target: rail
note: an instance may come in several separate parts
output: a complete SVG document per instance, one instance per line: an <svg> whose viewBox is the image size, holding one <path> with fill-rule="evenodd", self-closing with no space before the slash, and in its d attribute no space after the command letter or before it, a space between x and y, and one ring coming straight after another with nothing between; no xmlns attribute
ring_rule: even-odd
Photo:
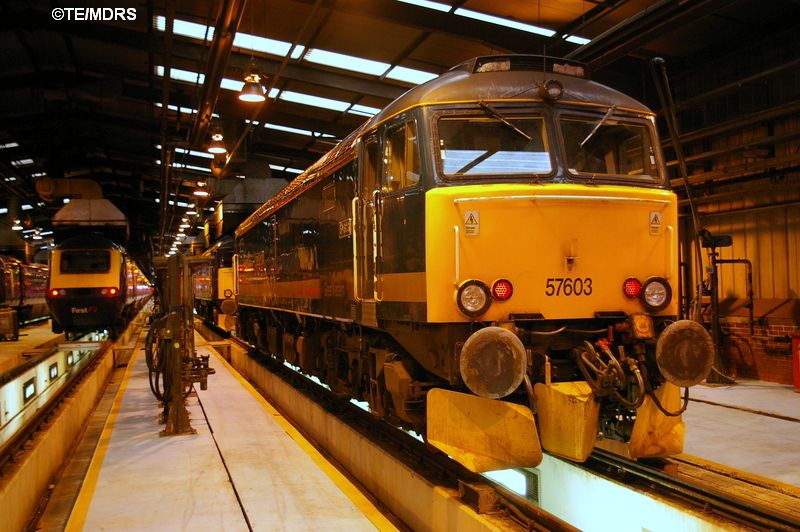
<svg viewBox="0 0 800 532"><path fill-rule="evenodd" d="M800 517L788 514L774 507L765 505L751 498L747 499L721 491L706 484L701 485L687 481L643 463L635 462L609 452L595 449L585 464L578 465L604 477L620 481L630 486L644 486L651 490L656 490L661 494L680 501L682 505L689 505L702 512L716 515L742 526L761 530L794 531L800 529Z"/></svg>

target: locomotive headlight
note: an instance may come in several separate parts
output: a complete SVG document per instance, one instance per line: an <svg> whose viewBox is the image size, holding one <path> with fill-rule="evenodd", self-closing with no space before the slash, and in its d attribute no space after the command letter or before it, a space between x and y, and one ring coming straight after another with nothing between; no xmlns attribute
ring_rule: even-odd
<svg viewBox="0 0 800 532"><path fill-rule="evenodd" d="M645 306L651 311L656 312L664 309L670 303L672 295L670 284L665 279L658 277L652 277L643 284L640 296Z"/></svg>
<svg viewBox="0 0 800 532"><path fill-rule="evenodd" d="M457 303L460 311L464 314L470 317L476 317L485 313L488 309L491 303L491 298L488 286L484 283L478 280L469 280L461 284L457 292Z"/></svg>

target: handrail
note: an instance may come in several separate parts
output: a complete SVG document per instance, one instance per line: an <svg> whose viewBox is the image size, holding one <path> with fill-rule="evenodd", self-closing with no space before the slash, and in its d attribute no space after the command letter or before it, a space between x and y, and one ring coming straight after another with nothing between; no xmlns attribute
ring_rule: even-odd
<svg viewBox="0 0 800 532"><path fill-rule="evenodd" d="M455 286L459 286L460 280L460 257L459 238L459 234L460 230L458 225L453 227L454 231L455 247L455 258L454 256L455 264Z"/></svg>
<svg viewBox="0 0 800 532"><path fill-rule="evenodd" d="M509 196L489 196L462 198L457 198L452 201L456 204L467 202L479 201L502 200L530 200L534 201L547 200L591 201L608 202L654 203L664 206L671 204L671 200L664 200L645 198L636 198L613 196L595 196L573 195L513 195Z"/></svg>
<svg viewBox="0 0 800 532"><path fill-rule="evenodd" d="M351 200L352 217L351 230L353 250L353 293L355 301L362 301L359 292L358 263L358 237L357 233L358 229L358 207L360 199L357 195Z"/></svg>
<svg viewBox="0 0 800 532"><path fill-rule="evenodd" d="M667 225L666 230L669 234L668 244L669 248L668 256L669 260L667 274L665 279L671 279L674 273L673 269L675 260L674 254L675 252L673 244L673 238L674 229L672 225Z"/></svg>

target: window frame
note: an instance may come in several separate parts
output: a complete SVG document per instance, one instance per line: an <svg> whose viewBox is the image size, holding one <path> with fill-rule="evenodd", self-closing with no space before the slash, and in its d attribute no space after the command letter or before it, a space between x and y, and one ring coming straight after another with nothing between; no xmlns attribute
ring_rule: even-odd
<svg viewBox="0 0 800 532"><path fill-rule="evenodd" d="M60 273L69 275L74 274L106 274L110 272L112 267L112 263L111 250L105 249L66 249L61 251L61 255L59 258L59 269ZM103 253L107 258L107 267L103 270L81 269L64 268L65 262L65 257L71 254L84 254L88 252Z"/></svg>
<svg viewBox="0 0 800 532"><path fill-rule="evenodd" d="M420 126L415 116L404 114L383 127L378 137L379 151L379 162L376 182L376 186L383 196L391 196L395 194L402 194L419 189L422 185L424 171L420 131ZM398 188L389 188L387 180L387 170L386 151L391 135L399 131L403 131L403 174ZM408 172L409 144L416 146L417 180L411 184L406 184L406 179ZM414 125L416 142L409 143L408 129L409 125Z"/></svg>
<svg viewBox="0 0 800 532"><path fill-rule="evenodd" d="M641 174L637 175L613 173L573 172L570 167L562 122L565 119L584 119L588 122L599 122L605 114L604 109L595 113L583 111L579 109L560 109L553 117L555 132L559 137L560 153L565 178L573 182L580 183L621 184L625 185L662 188L668 185L666 170L663 164L661 152L658 145L654 140L658 137L652 122L643 116L627 114L621 111L609 117L618 123L638 126L642 126L649 136L650 145L654 159L653 164L659 175Z"/></svg>
<svg viewBox="0 0 800 532"><path fill-rule="evenodd" d="M441 180L451 183L468 182L527 181L551 180L558 175L558 162L553 147L553 127L547 109L526 104L525 106L508 107L504 106L494 106L497 111L510 120L520 118L541 120L543 131L542 139L550 162L550 171L546 173L502 173L482 174L476 173L461 175L449 174L444 171L444 162L441 156L439 123L443 119L456 117L485 119L503 125L498 119L477 108L451 109L439 110L431 116L432 133L431 133L433 157L436 173Z"/></svg>

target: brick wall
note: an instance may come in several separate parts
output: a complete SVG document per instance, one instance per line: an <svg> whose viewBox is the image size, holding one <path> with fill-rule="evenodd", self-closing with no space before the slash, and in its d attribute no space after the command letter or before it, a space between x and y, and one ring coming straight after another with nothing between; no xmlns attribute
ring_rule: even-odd
<svg viewBox="0 0 800 532"><path fill-rule="evenodd" d="M800 326L795 322L787 320L776 320L775 324L762 318L754 325L752 335L749 321L738 317L727 317L722 320L722 329L725 336L722 357L726 373L733 377L752 378L772 382L787 384L792 384L792 368L791 335L800 335Z"/></svg>

